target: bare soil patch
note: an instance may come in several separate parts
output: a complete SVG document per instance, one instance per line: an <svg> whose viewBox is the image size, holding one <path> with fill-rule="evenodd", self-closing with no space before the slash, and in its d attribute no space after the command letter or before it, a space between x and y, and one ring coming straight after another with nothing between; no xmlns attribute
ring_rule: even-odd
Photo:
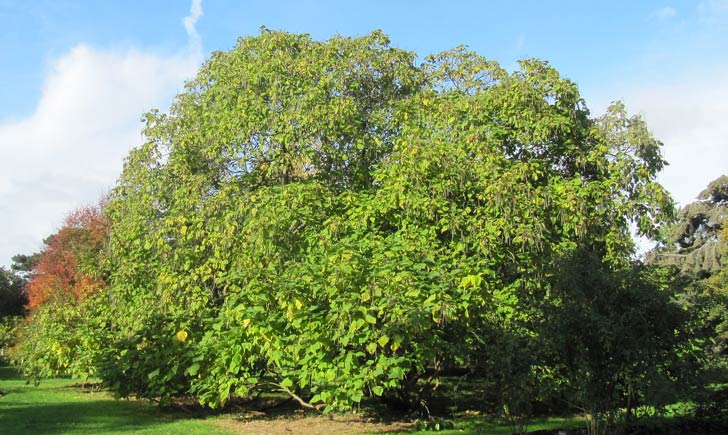
<svg viewBox="0 0 728 435"><path fill-rule="evenodd" d="M381 421L354 414L340 415L316 415L306 414L269 416L263 416L258 413L245 413L236 416L228 415L215 420L216 425L237 434L246 435L331 435L383 434L413 430L413 423L397 421Z"/></svg>

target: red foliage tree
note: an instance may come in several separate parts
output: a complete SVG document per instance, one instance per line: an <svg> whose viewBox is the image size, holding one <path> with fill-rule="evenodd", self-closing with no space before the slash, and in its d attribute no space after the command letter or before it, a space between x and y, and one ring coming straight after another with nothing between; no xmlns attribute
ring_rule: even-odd
<svg viewBox="0 0 728 435"><path fill-rule="evenodd" d="M54 234L44 241L45 246L35 267L27 288L29 302L28 309L33 310L52 300L75 304L105 287L105 283L94 269L107 237L109 225L102 211L102 205L90 207L84 207L76 210L67 216L62 227Z"/></svg>

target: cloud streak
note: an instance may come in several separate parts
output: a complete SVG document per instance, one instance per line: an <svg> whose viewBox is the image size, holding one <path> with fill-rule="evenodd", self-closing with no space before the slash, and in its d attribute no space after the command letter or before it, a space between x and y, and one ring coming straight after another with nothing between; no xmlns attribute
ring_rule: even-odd
<svg viewBox="0 0 728 435"><path fill-rule="evenodd" d="M201 50L201 38L196 28L196 23L203 14L202 5L202 0L192 0L190 11L190 15L183 18L183 22L192 50Z"/></svg>

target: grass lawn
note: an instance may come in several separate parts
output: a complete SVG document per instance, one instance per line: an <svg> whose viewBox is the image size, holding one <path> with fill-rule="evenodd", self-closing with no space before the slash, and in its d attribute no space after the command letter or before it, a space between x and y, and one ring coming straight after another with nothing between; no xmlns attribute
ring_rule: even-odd
<svg viewBox="0 0 728 435"><path fill-rule="evenodd" d="M402 434L421 435L430 434L453 435L506 435L510 433L507 426L475 417L458 420L455 429L439 431L414 431L413 424L405 422L382 423L350 415L331 416L290 414L272 415L251 420L242 418L234 411L206 418L194 418L182 412L163 411L148 402L128 400L116 400L106 392L85 390L79 387L76 380L66 378L44 380L39 386L27 385L13 367L0 366L0 434L36 434L40 435L61 434L191 434L215 435L220 434L275 435L284 434L312 435L339 434ZM530 431L549 429L583 427L583 422L563 419L533 420L529 426Z"/></svg>
<svg viewBox="0 0 728 435"><path fill-rule="evenodd" d="M86 392L75 386L76 380L68 379L51 379L43 381L38 387L26 384L14 368L4 366L0 368L0 390L4 393L0 398L0 434L36 434L40 435L59 434L200 434L210 435L231 433L206 420L189 418L180 413L162 412L154 404L138 401L116 400L105 392Z"/></svg>

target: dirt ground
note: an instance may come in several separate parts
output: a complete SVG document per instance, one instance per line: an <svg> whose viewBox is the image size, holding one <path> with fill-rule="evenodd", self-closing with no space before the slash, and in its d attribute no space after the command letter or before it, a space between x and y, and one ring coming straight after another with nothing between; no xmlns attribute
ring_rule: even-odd
<svg viewBox="0 0 728 435"><path fill-rule="evenodd" d="M246 435L327 435L336 434L345 435L368 434L385 434L413 429L413 423L397 422L389 422L377 421L356 415L338 415L334 416L318 415L303 415L267 417L261 415L241 414L237 416L225 416L216 421L216 425L237 434Z"/></svg>

